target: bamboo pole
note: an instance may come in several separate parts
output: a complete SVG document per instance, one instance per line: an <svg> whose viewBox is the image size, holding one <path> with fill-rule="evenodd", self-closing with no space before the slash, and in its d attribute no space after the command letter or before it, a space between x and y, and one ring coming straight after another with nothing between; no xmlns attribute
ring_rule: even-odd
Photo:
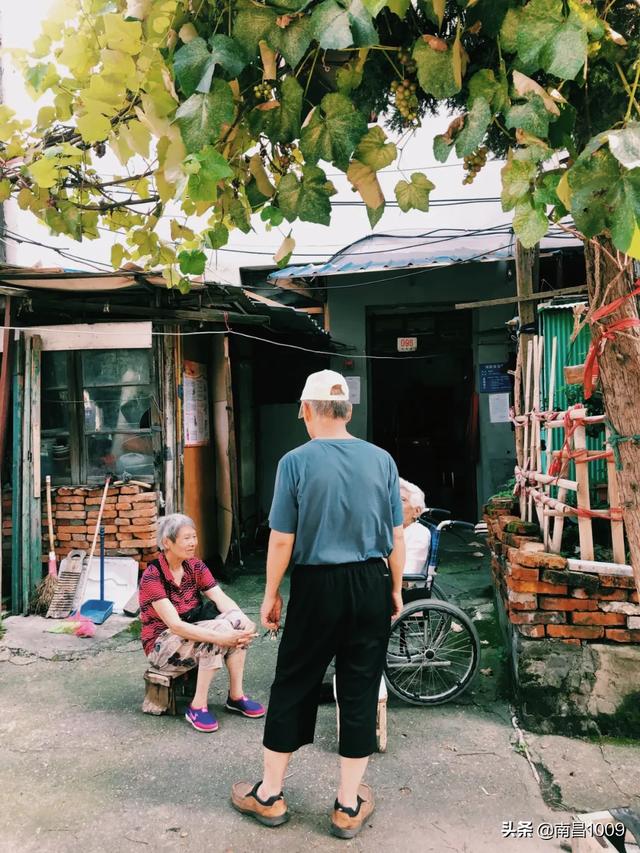
<svg viewBox="0 0 640 853"><path fill-rule="evenodd" d="M532 343L533 379L532 388L530 438L529 467L537 470L541 470L540 447L540 422L537 416L540 410L540 375L542 340L541 336L534 336ZM528 503L528 521L533 522L533 498L530 493ZM542 527L542 510L536 503L536 511L539 523Z"/></svg>
<svg viewBox="0 0 640 853"><path fill-rule="evenodd" d="M529 471L517 468L517 473L520 473L524 477L535 480L537 482L544 485L556 485L565 489L575 491L577 490L577 482L559 477L554 476L535 471Z"/></svg>
<svg viewBox="0 0 640 853"><path fill-rule="evenodd" d="M557 338L555 335L552 340L548 394L547 404L546 409L548 413L553 411L554 407L555 381L555 376L557 353ZM543 541L545 550L549 550L550 540L550 516L548 512L544 512L543 535ZM551 454L547 450L546 457L546 467L548 473L549 467L549 461ZM550 495L551 493L551 483L547 483L545 492ZM549 437L546 432L547 423L545 418L545 442Z"/></svg>
<svg viewBox="0 0 640 853"><path fill-rule="evenodd" d="M589 479L588 463L584 456L579 455L574 460L578 487L577 492L577 501L578 509L585 509L590 510ZM593 560L594 556L592 522L590 518L578 515L578 521L580 552L581 558L585 560ZM586 451L586 431L584 425L579 424L573 433L574 447L575 451Z"/></svg>
<svg viewBox="0 0 640 853"><path fill-rule="evenodd" d="M522 393L523 365L522 352L521 347L518 347L517 352L515 373L514 374L514 411L516 418L522 415ZM523 433L521 428L517 423L515 426L516 459L519 466L524 466L524 461Z"/></svg>
<svg viewBox="0 0 640 853"><path fill-rule="evenodd" d="M622 520L611 520L611 530L613 557L614 563L626 563L626 556L624 530L624 525ZM610 457L607 462L608 496L609 504L610 508L620 508L620 498L614 459ZM610 428L606 427L606 440L609 441L610 437Z"/></svg>
<svg viewBox="0 0 640 853"><path fill-rule="evenodd" d="M555 377L557 356L557 337L554 336L552 342L552 347L550 367L549 395L547 405L547 411L551 413L554 409L555 381Z"/></svg>

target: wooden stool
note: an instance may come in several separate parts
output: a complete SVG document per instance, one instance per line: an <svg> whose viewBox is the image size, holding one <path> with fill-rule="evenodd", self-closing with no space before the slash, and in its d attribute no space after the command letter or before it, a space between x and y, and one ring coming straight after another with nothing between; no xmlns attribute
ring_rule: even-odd
<svg viewBox="0 0 640 853"><path fill-rule="evenodd" d="M144 713L155 715L167 714L172 715L177 715L177 699L185 696L190 692L194 693L197 666L184 668L175 668L164 670L151 667L144 673L145 693L142 709Z"/></svg>
<svg viewBox="0 0 640 853"><path fill-rule="evenodd" d="M380 685L378 699L376 723L376 730L377 746L378 752L385 753L387 746L387 701L388 695L385 681L382 677ZM337 734L339 738L339 708L337 699L336 680L335 674L333 680L333 693L336 704L337 724Z"/></svg>

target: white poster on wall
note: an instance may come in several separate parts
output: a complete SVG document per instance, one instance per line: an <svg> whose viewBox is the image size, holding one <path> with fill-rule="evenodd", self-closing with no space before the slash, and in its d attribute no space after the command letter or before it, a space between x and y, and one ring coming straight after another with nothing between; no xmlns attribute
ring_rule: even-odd
<svg viewBox="0 0 640 853"><path fill-rule="evenodd" d="M496 393L494 394L489 394L489 414L491 423L505 423L509 422L509 393Z"/></svg>
<svg viewBox="0 0 640 853"><path fill-rule="evenodd" d="M209 444L209 419L207 373L206 365L201 364L191 361L184 361L183 385L184 440L185 447L203 446Z"/></svg>
<svg viewBox="0 0 640 853"><path fill-rule="evenodd" d="M360 404L361 384L361 377L357 376L350 376L345 378L349 391L349 399L352 404Z"/></svg>

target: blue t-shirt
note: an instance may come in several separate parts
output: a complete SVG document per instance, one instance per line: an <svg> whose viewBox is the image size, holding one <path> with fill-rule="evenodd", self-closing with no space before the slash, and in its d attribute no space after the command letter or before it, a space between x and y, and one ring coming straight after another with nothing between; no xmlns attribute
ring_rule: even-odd
<svg viewBox="0 0 640 853"><path fill-rule="evenodd" d="M393 546L393 528L402 525L403 517L396 463L387 452L362 439L314 439L288 453L279 462L269 521L272 530L296 534L293 556L295 564L316 565L350 563L389 555Z"/></svg>

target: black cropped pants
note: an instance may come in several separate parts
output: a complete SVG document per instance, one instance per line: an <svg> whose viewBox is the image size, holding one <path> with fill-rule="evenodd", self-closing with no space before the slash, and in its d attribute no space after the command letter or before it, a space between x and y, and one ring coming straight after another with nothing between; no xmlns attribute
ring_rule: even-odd
<svg viewBox="0 0 640 853"><path fill-rule="evenodd" d="M278 752L293 752L303 745L313 742L319 698L324 675L331 660L336 658L336 687L340 716L339 755L350 758L366 757L376 751L376 716L380 682L384 667L391 620L391 583L390 570L382 559L372 559L365 562L336 565L297 566L293 569L288 607L266 719L263 743L268 749Z"/></svg>

